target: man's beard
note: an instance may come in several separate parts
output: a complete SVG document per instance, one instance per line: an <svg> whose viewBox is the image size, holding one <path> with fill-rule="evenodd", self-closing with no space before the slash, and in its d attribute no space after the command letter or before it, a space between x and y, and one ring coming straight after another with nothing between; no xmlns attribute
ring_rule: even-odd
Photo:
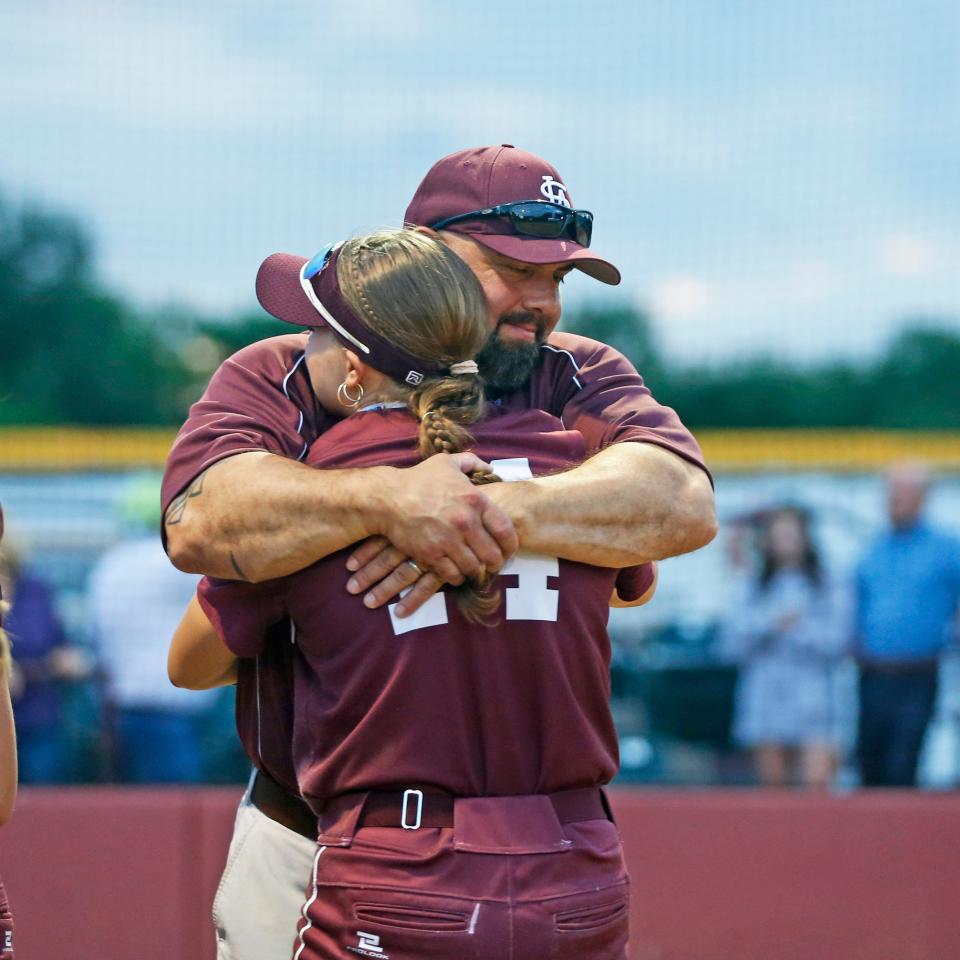
<svg viewBox="0 0 960 960"><path fill-rule="evenodd" d="M512 314L501 317L476 358L480 374L485 382L488 394L493 397L506 395L522 387L527 383L540 360L540 346L546 338L546 323L525 312ZM500 328L507 322L526 326L535 323L535 337L533 342L505 342L500 336Z"/></svg>

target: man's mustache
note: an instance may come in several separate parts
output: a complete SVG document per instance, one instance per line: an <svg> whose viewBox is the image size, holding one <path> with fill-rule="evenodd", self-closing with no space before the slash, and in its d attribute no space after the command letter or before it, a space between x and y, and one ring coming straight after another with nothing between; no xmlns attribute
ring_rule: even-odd
<svg viewBox="0 0 960 960"><path fill-rule="evenodd" d="M499 319L493 333L494 337L501 327L506 324L510 324L527 327L532 326L535 330L535 335L538 342L545 338L546 328L546 322L543 318L539 318L531 313L524 311L520 311L509 314L502 315Z"/></svg>

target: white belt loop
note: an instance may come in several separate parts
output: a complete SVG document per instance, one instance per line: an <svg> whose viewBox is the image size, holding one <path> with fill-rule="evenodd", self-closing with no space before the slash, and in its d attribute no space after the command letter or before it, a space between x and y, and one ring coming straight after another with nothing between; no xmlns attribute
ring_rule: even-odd
<svg viewBox="0 0 960 960"><path fill-rule="evenodd" d="M422 818L423 798L423 791L418 789L406 789L403 794L401 817L401 825L404 829L415 830L420 828ZM408 804L411 796L415 796L417 801L415 818L415 822L411 823L408 822Z"/></svg>

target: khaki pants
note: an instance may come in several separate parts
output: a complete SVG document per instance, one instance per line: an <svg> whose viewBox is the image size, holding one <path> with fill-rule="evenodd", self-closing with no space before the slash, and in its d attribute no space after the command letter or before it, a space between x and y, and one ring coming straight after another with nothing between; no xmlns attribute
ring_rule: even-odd
<svg viewBox="0 0 960 960"><path fill-rule="evenodd" d="M217 960L290 960L306 889L311 879L312 864L317 844L271 820L254 806L245 795L238 809L227 861L213 905L213 917L217 938Z"/></svg>

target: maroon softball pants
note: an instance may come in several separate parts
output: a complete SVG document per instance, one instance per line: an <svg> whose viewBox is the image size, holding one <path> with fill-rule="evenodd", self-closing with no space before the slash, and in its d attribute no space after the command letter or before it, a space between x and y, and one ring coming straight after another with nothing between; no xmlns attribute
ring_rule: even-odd
<svg viewBox="0 0 960 960"><path fill-rule="evenodd" d="M628 929L628 881L617 827L607 818L561 823L544 796L456 800L452 826L409 828L361 825L362 797L321 817L319 844L294 947L294 960L323 960L350 955L388 960L625 960Z"/></svg>

